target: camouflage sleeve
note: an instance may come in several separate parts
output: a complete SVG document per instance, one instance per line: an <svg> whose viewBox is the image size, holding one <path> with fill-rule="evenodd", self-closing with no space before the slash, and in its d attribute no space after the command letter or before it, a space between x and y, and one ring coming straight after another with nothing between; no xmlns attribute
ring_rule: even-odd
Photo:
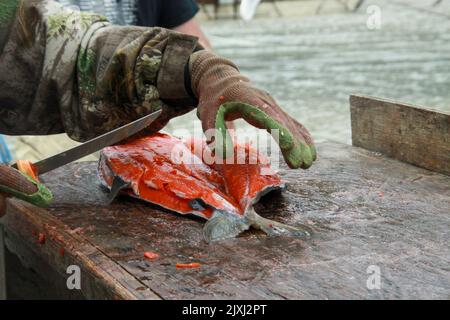
<svg viewBox="0 0 450 320"><path fill-rule="evenodd" d="M65 132L74 140L84 141L163 107L163 116L153 129L158 130L171 118L191 110L194 103L184 86L185 66L191 54L198 47L196 38L160 28L148 28L111 25L103 16L67 10L56 2L39 0L0 0L0 133L15 135L41 135Z"/></svg>

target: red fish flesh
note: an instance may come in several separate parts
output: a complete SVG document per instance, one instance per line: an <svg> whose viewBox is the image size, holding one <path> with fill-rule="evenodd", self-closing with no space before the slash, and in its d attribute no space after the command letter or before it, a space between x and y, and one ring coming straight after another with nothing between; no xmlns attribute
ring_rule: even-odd
<svg viewBox="0 0 450 320"><path fill-rule="evenodd" d="M114 197L120 192L158 205L169 210L182 214L192 214L208 220L203 232L207 241L234 237L251 226L258 228L271 235L288 234L299 236L309 236L308 232L278 223L261 217L253 210L253 206L263 195L272 190L283 188L283 184L278 174L270 171L269 160L248 145L235 147L234 161L228 161L224 164L210 163L206 157L208 148L204 142L191 139L184 141L165 133L158 133L150 136L140 137L121 145L110 146L102 150L98 168L99 176L103 184L110 189Z"/></svg>

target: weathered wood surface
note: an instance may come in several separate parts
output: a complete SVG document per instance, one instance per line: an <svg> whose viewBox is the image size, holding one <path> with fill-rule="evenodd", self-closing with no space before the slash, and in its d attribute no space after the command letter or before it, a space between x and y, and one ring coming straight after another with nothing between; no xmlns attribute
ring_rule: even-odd
<svg viewBox="0 0 450 320"><path fill-rule="evenodd" d="M450 177L399 162L359 148L333 143L325 143L318 146L320 159L309 171L283 170L282 174L288 185L287 191L282 194L270 194L262 200L256 209L263 215L291 225L308 224L315 232L311 240L281 237L270 238L253 230L236 239L207 244L202 239L202 221L175 215L134 200L122 198L108 207L105 193L100 189L96 174L96 164L92 163L70 165L44 176L44 182L55 192L56 200L50 210L38 210L18 200L10 201L7 215L3 221L8 232L17 234L26 244L63 274L68 263L81 265L85 278L83 286L104 288L101 290L85 289L89 297L104 298L152 298L156 296L164 299L269 298L273 299L390 298L450 298ZM368 266L379 266L381 274L381 289L368 290ZM201 269L176 270L175 264L180 262L200 262ZM160 260L150 261L143 259L144 251L152 251L160 254ZM44 244L38 244L32 231L46 233L48 241ZM61 246L67 247L64 258L57 253Z"/></svg>
<svg viewBox="0 0 450 320"><path fill-rule="evenodd" d="M45 278L46 274L50 275L49 264L61 277L52 276L48 281L62 281L55 288L62 298L79 298L79 292L67 289L66 280L69 276L67 272L68 266L75 265L81 268L81 291L83 296L87 298L116 299L158 299L160 298L125 270L98 247L83 236L78 234L76 226L69 227L63 223L49 211L33 207L21 201L14 201L7 209L8 214L0 221L6 226L5 235L6 247L20 259L26 268L32 269L35 274ZM83 205L73 205L70 210L75 214L84 211ZM40 239L42 234L45 238L43 243Z"/></svg>
<svg viewBox="0 0 450 320"><path fill-rule="evenodd" d="M450 175L450 114L391 101L354 95L350 97L352 128L352 137L353 145L374 151L380 152L390 157L428 169Z"/></svg>

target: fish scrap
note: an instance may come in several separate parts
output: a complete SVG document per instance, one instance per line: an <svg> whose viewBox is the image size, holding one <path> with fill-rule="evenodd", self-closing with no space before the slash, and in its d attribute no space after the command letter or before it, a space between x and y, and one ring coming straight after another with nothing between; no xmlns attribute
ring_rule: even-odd
<svg viewBox="0 0 450 320"><path fill-rule="evenodd" d="M287 235L307 238L311 235L307 229L289 226L259 216L253 208L262 196L273 190L284 190L284 185L279 175L271 170L269 160L248 144L235 146L234 159L221 164L207 159L208 153L204 150L209 150L204 140L188 139L184 141L166 133L157 133L152 135L138 137L123 144L104 148L101 153L98 168L98 175L103 185L109 189L111 198L124 194L152 203L169 210L184 215L194 215L208 220L203 230L204 237L207 242L235 237L251 227L259 229L269 235Z"/></svg>

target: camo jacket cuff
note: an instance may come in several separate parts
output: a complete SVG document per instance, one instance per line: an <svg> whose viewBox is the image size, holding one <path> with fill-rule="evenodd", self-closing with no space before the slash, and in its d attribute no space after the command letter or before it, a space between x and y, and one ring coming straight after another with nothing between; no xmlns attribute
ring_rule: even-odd
<svg viewBox="0 0 450 320"><path fill-rule="evenodd" d="M158 75L157 84L161 98L166 101L171 101L173 105L187 103L194 100L185 85L185 73L191 54L198 48L198 38L177 33L173 33L169 35L168 42L162 62L161 69Z"/></svg>

